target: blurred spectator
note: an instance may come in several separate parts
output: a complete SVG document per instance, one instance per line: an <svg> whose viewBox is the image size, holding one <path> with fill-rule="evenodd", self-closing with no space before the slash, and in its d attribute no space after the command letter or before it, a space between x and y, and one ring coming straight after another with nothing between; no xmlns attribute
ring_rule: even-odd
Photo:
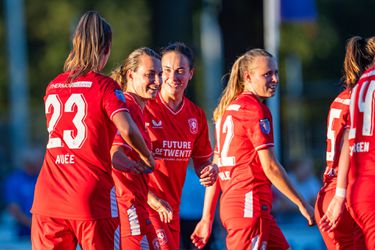
<svg viewBox="0 0 375 250"><path fill-rule="evenodd" d="M303 157L305 158L300 158L294 161L289 165L290 167L288 173L289 178L292 184L300 193L307 202L312 205L315 204L316 198L321 186L321 184L314 172L313 165L313 160L309 157ZM303 216L298 216L298 207L290 201L283 195L278 191L274 188L274 197L273 208L277 220L283 218L286 220L290 220L295 215L303 220Z"/></svg>
<svg viewBox="0 0 375 250"><path fill-rule="evenodd" d="M194 169L190 164L187 169L186 177L182 192L181 202L180 207L180 219L181 235L180 237L181 241L180 246L182 250L192 250L199 249L193 246L190 236L194 230L195 226L199 221L202 215L203 205L204 201L205 187L200 184ZM207 249L205 250L213 249L214 234L212 234L209 241L206 246L201 249Z"/></svg>
<svg viewBox="0 0 375 250"><path fill-rule="evenodd" d="M18 237L30 237L31 215L30 210L32 205L35 185L43 159L42 151L37 148L31 148L26 150L21 156L21 166L8 175L5 180L5 195L4 193L6 209L15 220L16 222L16 232Z"/></svg>

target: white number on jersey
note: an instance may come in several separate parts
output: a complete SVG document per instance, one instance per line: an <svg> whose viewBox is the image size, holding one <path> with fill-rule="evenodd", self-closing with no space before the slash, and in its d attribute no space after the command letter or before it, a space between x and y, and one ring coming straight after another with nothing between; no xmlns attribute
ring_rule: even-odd
<svg viewBox="0 0 375 250"><path fill-rule="evenodd" d="M354 105L358 105L359 112L363 113L363 120L362 124L363 124L361 132L363 136L373 136L374 121L373 116L374 118L374 102L375 82L373 79L371 82L367 81L362 84L360 89L358 90L358 85L354 87L351 99L350 113L351 117L351 128L349 134L349 138L352 139L355 137L356 129L354 122L353 124L354 118ZM356 95L357 91L359 91L358 103L354 103L354 99ZM365 96L363 95L366 90Z"/></svg>
<svg viewBox="0 0 375 250"><path fill-rule="evenodd" d="M233 156L228 156L228 153L230 146L232 140L234 135L234 126L232 116L228 115L230 116L227 116L224 122L222 127L222 131L220 131L220 128L221 120L218 121L216 125L217 140L218 150L220 152L220 156L218 160L218 165L219 167L224 166L234 166L235 164L235 157ZM221 132L224 134L226 134L225 137L222 149L220 149L220 136Z"/></svg>
<svg viewBox="0 0 375 250"><path fill-rule="evenodd" d="M332 128L335 119L340 118L340 113L341 115L342 110L338 109L331 109L329 114L329 118L327 132L327 139L330 140L331 150L328 152L327 150L326 157L326 161L332 161L334 160L335 150L335 136L336 138L335 132Z"/></svg>
<svg viewBox="0 0 375 250"><path fill-rule="evenodd" d="M84 119L86 116L86 102L84 96L81 94L73 94L69 97L64 105L61 101L58 95L52 94L46 98L45 106L45 110L46 114L53 112L50 120L48 126L49 138L47 146L47 149L61 147L63 146L61 139L57 137L53 138L51 135L62 115L62 112L73 112L76 107L76 113L72 121L76 128L76 137L73 136L74 130L63 130L63 139L67 146L72 149L77 149L81 147L86 137L86 124L84 123Z"/></svg>

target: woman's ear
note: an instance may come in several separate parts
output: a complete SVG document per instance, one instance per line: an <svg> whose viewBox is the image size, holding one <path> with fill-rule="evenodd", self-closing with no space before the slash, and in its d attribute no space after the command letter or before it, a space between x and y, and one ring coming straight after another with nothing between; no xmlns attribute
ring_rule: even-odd
<svg viewBox="0 0 375 250"><path fill-rule="evenodd" d="M194 74L195 69L194 68L189 71L190 74L189 81L191 80Z"/></svg>
<svg viewBox="0 0 375 250"><path fill-rule="evenodd" d="M135 73L131 70L128 70L126 73L126 80L128 81L129 80L133 80L134 75L132 74Z"/></svg>
<svg viewBox="0 0 375 250"><path fill-rule="evenodd" d="M250 72L246 70L243 74L244 74L243 77L244 81L247 82L251 82L251 73Z"/></svg>

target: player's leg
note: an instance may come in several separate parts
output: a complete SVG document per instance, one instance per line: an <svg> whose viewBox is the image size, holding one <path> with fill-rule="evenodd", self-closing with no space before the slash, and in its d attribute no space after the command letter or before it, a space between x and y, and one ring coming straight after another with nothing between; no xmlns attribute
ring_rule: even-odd
<svg viewBox="0 0 375 250"><path fill-rule="evenodd" d="M267 250L285 250L290 249L289 245L286 239L281 230L272 216L273 215L267 215L266 219L262 217L260 220L261 235L260 239L267 239Z"/></svg>
<svg viewBox="0 0 375 250"><path fill-rule="evenodd" d="M232 219L228 220L223 224L227 232L226 245L227 249L234 249L238 250L247 249L257 249L260 243L259 233L259 218L252 219L246 218L241 218L237 219Z"/></svg>
<svg viewBox="0 0 375 250"><path fill-rule="evenodd" d="M358 203L353 206L349 209L350 213L363 231L364 236L367 249L375 249L375 204L372 202L366 202L364 203Z"/></svg>
<svg viewBox="0 0 375 250"><path fill-rule="evenodd" d="M54 218L43 216L33 214L32 219L31 233L32 249L35 250L75 250L77 245L77 240L67 220Z"/></svg>

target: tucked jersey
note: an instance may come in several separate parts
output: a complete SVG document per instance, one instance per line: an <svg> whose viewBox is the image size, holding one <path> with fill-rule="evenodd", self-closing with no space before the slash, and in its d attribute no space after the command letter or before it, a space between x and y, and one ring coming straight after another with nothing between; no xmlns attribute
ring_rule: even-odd
<svg viewBox="0 0 375 250"><path fill-rule="evenodd" d="M375 68L374 66L370 68L362 75L357 84L353 89L351 97L350 109L351 123L349 135L349 139L351 158L351 165L349 175L349 194L350 198L349 202L357 201L373 203L373 198L375 194L375 185L374 181L375 173L375 132L374 128L375 122Z"/></svg>
<svg viewBox="0 0 375 250"><path fill-rule="evenodd" d="M121 212L130 213L130 209L131 207L136 208L138 216L141 214L148 217L148 213L146 208L147 204L148 184L148 174L138 174L118 171L114 169L113 172L113 176L116 188L116 193L120 209L123 208L122 203L128 211L119 211ZM127 105L132 118L140 131L148 147L151 148L150 138L146 129L143 117L143 111L141 107L137 102L133 93L124 92ZM122 146L127 156L131 159L137 161L141 160L137 152L128 145L118 132L112 144ZM129 233L131 233L132 229L128 229Z"/></svg>
<svg viewBox="0 0 375 250"><path fill-rule="evenodd" d="M68 219L92 219L109 218L117 215L117 209L114 186L111 174L110 148L116 133L116 128L112 121L113 116L118 112L127 110L124 96L117 83L110 78L97 73L91 72L68 83L67 79L70 72L59 74L47 87L45 97L45 109L49 138L42 168L36 184L34 201L31 213L52 217Z"/></svg>
<svg viewBox="0 0 375 250"><path fill-rule="evenodd" d="M244 92L237 97L226 109L221 118L216 124L216 140L215 153L218 157L219 175L219 181L222 192L220 204L220 213L223 224L227 219L236 218L248 218L253 217L255 212L261 210L260 205L265 204L270 207L272 202L271 183L266 176L263 170L257 151L268 148L273 147L274 144L271 113L266 105L262 103L252 94L248 92Z"/></svg>
<svg viewBox="0 0 375 250"><path fill-rule="evenodd" d="M159 94L156 99L148 102L145 109L145 120L147 129L148 129L152 144L152 149L156 164L154 172L150 174L149 186L150 190L160 197L166 200L172 206L174 213L179 210L180 200L188 164L189 158L204 160L209 160L212 155L212 148L209 140L207 120L203 110L184 97L180 108L176 112L168 107Z"/></svg>
<svg viewBox="0 0 375 250"><path fill-rule="evenodd" d="M351 89L344 89L335 99L330 106L330 108L327 120L326 155L326 167L323 178L326 188L335 188L337 179L338 169L338 165L340 156L343 134L345 129L349 128L350 121L349 118L349 111L350 97Z"/></svg>

